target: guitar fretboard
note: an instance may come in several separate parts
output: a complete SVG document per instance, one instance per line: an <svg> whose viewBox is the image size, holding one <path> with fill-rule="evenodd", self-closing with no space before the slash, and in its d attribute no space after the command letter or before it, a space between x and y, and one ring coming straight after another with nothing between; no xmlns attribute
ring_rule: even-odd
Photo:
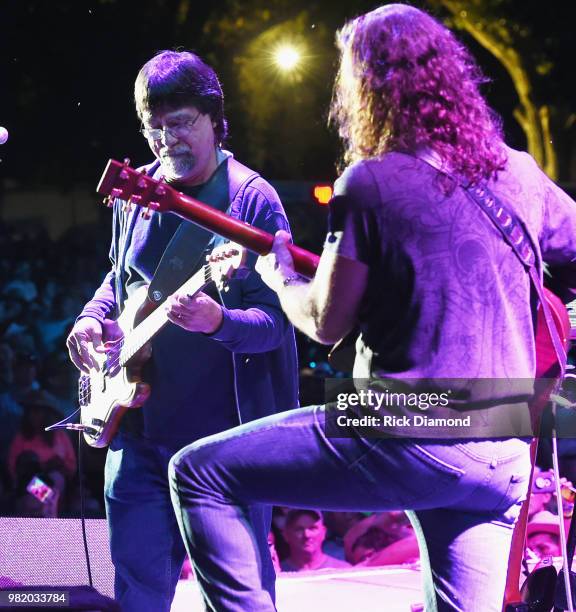
<svg viewBox="0 0 576 612"><path fill-rule="evenodd" d="M124 367L128 361L168 322L167 314L164 308L160 307L155 310L129 333L124 339L123 345L120 352L119 364ZM207 264L180 287L179 291L193 295L204 288L212 279L211 266Z"/></svg>

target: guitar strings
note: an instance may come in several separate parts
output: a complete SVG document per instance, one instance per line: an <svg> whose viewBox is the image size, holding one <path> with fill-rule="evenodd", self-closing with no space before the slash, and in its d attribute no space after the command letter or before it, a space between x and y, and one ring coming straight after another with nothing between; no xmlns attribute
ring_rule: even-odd
<svg viewBox="0 0 576 612"><path fill-rule="evenodd" d="M106 375L111 371L124 364L142 348L143 344L139 345L136 342L136 347L132 347L132 343L127 345L130 350L126 351L123 350L125 343L124 338L118 339L120 340L115 341L111 351L106 353L106 362L103 369L103 374ZM212 280L211 264L203 266L204 278L204 284L206 284Z"/></svg>
<svg viewBox="0 0 576 612"><path fill-rule="evenodd" d="M137 341L135 347L131 348L134 342L127 344L128 352L124 351L125 345L125 336L116 340L107 342L110 347L106 352L106 358L102 370L102 375L107 376L121 365L123 365L140 350L145 343L139 344ZM80 405L85 406L89 405L91 401L92 381L92 374L82 374L79 379L79 388L78 392ZM202 269L204 276L204 287L212 280L212 264L208 262Z"/></svg>
<svg viewBox="0 0 576 612"><path fill-rule="evenodd" d="M105 376L120 366L123 360L125 364L143 345L131 349L127 354L124 350L125 343L125 339L121 338L110 342L112 345L106 353L106 360L101 373ZM81 405L86 405L90 403L91 397L91 376L81 376L79 380L79 401ZM212 271L210 265L203 266L204 280L204 284L208 284L212 279Z"/></svg>

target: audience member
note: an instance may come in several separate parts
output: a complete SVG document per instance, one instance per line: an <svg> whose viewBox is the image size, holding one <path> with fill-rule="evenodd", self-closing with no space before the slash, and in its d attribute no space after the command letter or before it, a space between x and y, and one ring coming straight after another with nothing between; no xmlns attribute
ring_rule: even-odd
<svg viewBox="0 0 576 612"><path fill-rule="evenodd" d="M63 484L63 479L56 474L56 480L52 478L51 474L44 471L37 455L33 451L27 450L18 454L16 459L12 476L14 484L5 499L5 513L12 516L21 516L43 518L55 518L58 514L58 507L60 502Z"/></svg>
<svg viewBox="0 0 576 612"><path fill-rule="evenodd" d="M39 391L41 387L40 383L37 378L38 374L38 364L36 354L21 353L17 353L14 360L13 375L13 382L11 388L12 393L15 399L20 402L27 396L32 393Z"/></svg>
<svg viewBox="0 0 576 612"><path fill-rule="evenodd" d="M274 569L277 574L281 572L281 567L278 553L275 545L276 541L274 532L271 530L268 535L268 543L270 554Z"/></svg>
<svg viewBox="0 0 576 612"><path fill-rule="evenodd" d="M16 400L12 392L13 376L13 364L14 354L9 344L5 342L0 342L0 421L2 425L0 429L0 478L4 473L8 449L11 442L19 429L22 415L22 409L20 405ZM2 495L0 491L0 499Z"/></svg>
<svg viewBox="0 0 576 612"><path fill-rule="evenodd" d="M57 293L52 300L50 307L45 307L39 314L34 326L34 329L38 339L38 345L42 353L46 355L50 354L56 351L65 344L66 337L76 318L77 313L81 306L80 300L75 295L68 293Z"/></svg>
<svg viewBox="0 0 576 612"><path fill-rule="evenodd" d="M13 381L13 374L14 352L8 343L0 341L0 392L4 392L11 388Z"/></svg>
<svg viewBox="0 0 576 612"><path fill-rule="evenodd" d="M391 565L412 564L418 562L420 557L418 543L415 533L396 541L382 549L377 551L364 561L360 565L373 567L380 566Z"/></svg>
<svg viewBox="0 0 576 612"><path fill-rule="evenodd" d="M354 542L346 559L354 565L367 562L375 553L392 544L394 540L392 536L379 527L374 526L370 528L358 538Z"/></svg>
<svg viewBox="0 0 576 612"><path fill-rule="evenodd" d="M326 553L338 559L345 560L344 538L351 528L365 518L365 514L361 512L331 511L325 511L323 514L324 523L327 528L327 534L323 549Z"/></svg>
<svg viewBox="0 0 576 612"><path fill-rule="evenodd" d="M20 428L10 446L8 453L8 471L14 482L17 482L16 471L16 464L19 456L23 453L28 452L32 453L37 457L41 471L49 473L52 479L58 483L59 490L63 492L66 481L74 476L76 468L76 454L68 435L60 430L46 433L45 428L59 419L60 415L48 394L43 391L33 391L22 398L23 414Z"/></svg>
<svg viewBox="0 0 576 612"><path fill-rule="evenodd" d="M400 511L375 513L355 524L344 536L345 559L355 565L360 563L367 564L369 560L373 559L376 553L403 539L413 537L414 531L405 513ZM370 561L369 565L376 565Z"/></svg>
<svg viewBox="0 0 576 612"><path fill-rule="evenodd" d="M32 268L29 262L25 261L20 261L12 272L12 279L4 286L4 292L8 294L9 293L27 302L33 302L38 296L38 291L35 283L32 279Z"/></svg>
<svg viewBox="0 0 576 612"><path fill-rule="evenodd" d="M323 551L322 547L326 534L326 528L323 521L323 517L321 511L306 509L292 509L287 514L283 533L290 550L289 556L281 562L281 570L293 572L298 571L349 567L350 564L327 554Z"/></svg>
<svg viewBox="0 0 576 612"><path fill-rule="evenodd" d="M538 557L542 560L547 557L551 557L560 556L561 552L560 543L560 534L558 520L557 516L546 510L543 510L536 513L532 518L527 527L527 548Z"/></svg>

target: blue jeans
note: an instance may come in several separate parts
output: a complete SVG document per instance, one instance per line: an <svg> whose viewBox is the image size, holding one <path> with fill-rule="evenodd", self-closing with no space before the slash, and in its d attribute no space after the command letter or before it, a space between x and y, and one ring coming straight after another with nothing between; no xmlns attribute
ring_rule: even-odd
<svg viewBox="0 0 576 612"><path fill-rule="evenodd" d="M115 569L115 598L121 605L123 612L169 612L186 553L170 498L168 478L168 466L170 458L180 447L173 448L159 445L130 434L118 433L113 440L108 451L105 470L105 493L106 509L109 526L111 554ZM264 560L262 583L270 598L274 599L274 571L269 555L267 537L271 521L271 508L255 507L250 510L250 520Z"/></svg>
<svg viewBox="0 0 576 612"><path fill-rule="evenodd" d="M258 569L263 564L247 514L247 506L253 502L334 510L373 510L408 509L420 541L427 611L501 612L512 529L527 491L530 462L527 442L519 439L443 442L401 439L327 438L323 429L324 407L309 407L269 417L211 436L183 448L170 462L171 493L178 521L209 609L221 611L252 612L275 610L274 603L262 586Z"/></svg>

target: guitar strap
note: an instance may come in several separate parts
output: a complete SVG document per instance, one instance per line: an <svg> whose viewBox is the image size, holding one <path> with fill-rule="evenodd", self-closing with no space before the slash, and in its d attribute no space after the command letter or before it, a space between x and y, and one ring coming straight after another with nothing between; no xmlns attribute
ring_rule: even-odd
<svg viewBox="0 0 576 612"><path fill-rule="evenodd" d="M539 299L549 335L555 350L559 372L559 384L564 378L566 363L566 352L553 322L552 315L543 291L543 286L536 269L534 251L526 230L519 221L486 186L464 187L467 194L482 210L498 229L505 240L510 246L529 274L532 285L536 291ZM513 534L507 572L505 595L506 610L516 610L521 602L514 602L520 578L520 569L524 553L529 512L529 506L538 446L542 408L538 412L531 410L531 418L534 435L530 448L531 469L527 497L523 504ZM546 374L552 376L552 371ZM537 400L535 404L542 405Z"/></svg>
<svg viewBox="0 0 576 612"><path fill-rule="evenodd" d="M544 288L536 267L535 248L523 224L511 210L485 185L468 186L456 177L437 164L435 159L431 155L420 154L418 158L457 183L478 206L494 225L520 261L528 273L533 287L536 292L543 311L548 332L556 354L559 372L547 372L546 375L563 380L565 374L567 357L565 349L557 331L551 312L544 294Z"/></svg>
<svg viewBox="0 0 576 612"><path fill-rule="evenodd" d="M213 236L212 233L193 223L183 221L178 228L165 250L157 267L148 289L148 299L157 306L179 287L204 263L203 256ZM195 198L208 204L218 210L230 213L232 204L249 183L260 175L228 156L218 167L208 182L204 184Z"/></svg>
<svg viewBox="0 0 576 612"><path fill-rule="evenodd" d="M519 259L529 274L533 286L537 293L545 319L547 328L557 357L559 372L559 381L563 380L565 373L567 355L554 323L550 309L544 295L543 285L536 269L534 250L529 237L523 225L509 209L485 186L476 186L474 187L464 187L467 194L482 210L493 223ZM555 377L553 373L546 373Z"/></svg>

